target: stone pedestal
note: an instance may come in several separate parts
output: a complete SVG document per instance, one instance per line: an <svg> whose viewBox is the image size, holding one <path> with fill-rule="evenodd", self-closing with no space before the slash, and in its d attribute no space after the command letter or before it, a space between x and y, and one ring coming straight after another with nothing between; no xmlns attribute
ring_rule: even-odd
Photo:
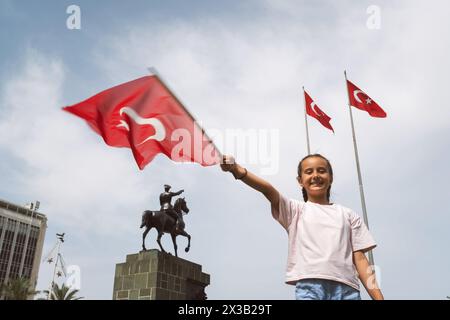
<svg viewBox="0 0 450 320"><path fill-rule="evenodd" d="M116 265L113 291L113 300L197 300L206 299L205 287L210 284L210 275L202 272L202 266L198 264L153 249L148 251L127 255L125 263L120 263Z"/></svg>

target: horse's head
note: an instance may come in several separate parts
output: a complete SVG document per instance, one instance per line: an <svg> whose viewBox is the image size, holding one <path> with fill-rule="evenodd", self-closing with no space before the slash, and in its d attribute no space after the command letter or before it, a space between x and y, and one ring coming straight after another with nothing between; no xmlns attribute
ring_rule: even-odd
<svg viewBox="0 0 450 320"><path fill-rule="evenodd" d="M175 201L174 208L175 210L179 212L183 211L183 212L187 213L189 212L189 208L188 208L186 203L185 198L179 198Z"/></svg>

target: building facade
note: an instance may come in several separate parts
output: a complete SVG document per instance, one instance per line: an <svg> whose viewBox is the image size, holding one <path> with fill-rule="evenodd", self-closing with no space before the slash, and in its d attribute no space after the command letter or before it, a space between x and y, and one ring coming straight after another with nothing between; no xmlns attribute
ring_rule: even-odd
<svg viewBox="0 0 450 320"><path fill-rule="evenodd" d="M7 283L9 280L21 277L29 278L32 290L36 289L37 280L47 224L47 220L46 216L38 212L36 206L32 204L28 207L17 205L0 199L0 283Z"/></svg>

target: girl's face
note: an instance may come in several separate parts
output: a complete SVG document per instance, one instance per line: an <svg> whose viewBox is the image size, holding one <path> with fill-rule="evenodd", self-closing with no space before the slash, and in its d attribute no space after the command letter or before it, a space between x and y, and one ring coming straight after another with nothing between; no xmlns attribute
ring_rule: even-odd
<svg viewBox="0 0 450 320"><path fill-rule="evenodd" d="M319 157L309 157L302 162L301 169L301 174L298 178L300 185L304 187L308 195L308 198L317 199L324 197L326 198L328 188L329 188L332 182L332 178L329 171L327 163L325 160Z"/></svg>

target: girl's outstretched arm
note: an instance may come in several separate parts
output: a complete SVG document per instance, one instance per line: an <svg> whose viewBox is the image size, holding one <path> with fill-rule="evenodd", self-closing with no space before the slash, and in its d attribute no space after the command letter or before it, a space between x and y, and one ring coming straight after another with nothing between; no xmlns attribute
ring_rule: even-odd
<svg viewBox="0 0 450 320"><path fill-rule="evenodd" d="M231 172L235 178L241 180L246 184L256 190L262 193L270 202L272 207L278 210L279 200L279 193L270 183L263 179L250 172L245 168L241 166L235 162L233 157L231 156L224 155L222 161L221 166L222 170L227 172Z"/></svg>
<svg viewBox="0 0 450 320"><path fill-rule="evenodd" d="M362 251L353 252L353 260L361 281L370 296L374 300L384 300L383 294L379 288L376 279L375 274L372 269L366 256Z"/></svg>

